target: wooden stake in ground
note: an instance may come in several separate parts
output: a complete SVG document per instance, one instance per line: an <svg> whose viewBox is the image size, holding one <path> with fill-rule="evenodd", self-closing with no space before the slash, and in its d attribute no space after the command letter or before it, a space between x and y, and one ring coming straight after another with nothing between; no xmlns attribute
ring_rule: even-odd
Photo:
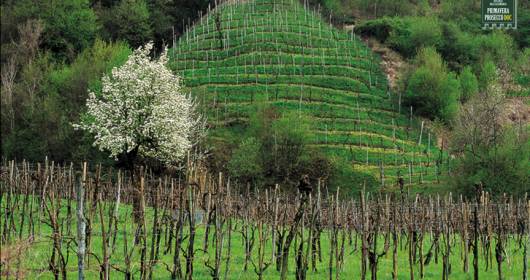
<svg viewBox="0 0 530 280"><path fill-rule="evenodd" d="M84 280L84 271L85 245L85 231L86 225L84 216L83 212L84 204L84 186L86 178L87 164L88 163L84 162L83 167L83 174L79 184L77 184L77 219L77 238L78 248L77 252L78 262L78 280Z"/></svg>

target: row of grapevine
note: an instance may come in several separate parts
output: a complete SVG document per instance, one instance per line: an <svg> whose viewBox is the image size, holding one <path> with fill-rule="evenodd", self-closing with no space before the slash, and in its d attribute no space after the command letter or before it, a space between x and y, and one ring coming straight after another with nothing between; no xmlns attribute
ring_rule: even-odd
<svg viewBox="0 0 530 280"><path fill-rule="evenodd" d="M445 279L458 272L473 273L475 278L527 279L530 214L530 202L527 197L501 197L495 200L478 190L476 199L469 200L459 196L434 196L380 195L361 192L358 199L342 200L339 191L330 195L321 184L302 181L298 193L285 193L280 186L270 189L253 190L233 185L222 174L211 175L191 163L178 178L154 176L151 172L140 171L134 181L123 171L103 170L100 166L91 167L86 164L60 166L52 162L34 165L11 162L2 164L0 198L3 213L1 221L1 246L8 251L18 242L27 242L29 248L44 246L44 260L26 259L22 253L3 260L3 276L13 276L23 270L30 277L38 274L53 275L57 279L66 279L77 274L75 267L88 277L138 279L153 279L154 275L174 279L231 279L232 274L261 279L276 277L283 279L294 274L298 280L316 275L320 279L339 279L351 274L350 266L358 266L361 278L423 278L437 271Z"/></svg>

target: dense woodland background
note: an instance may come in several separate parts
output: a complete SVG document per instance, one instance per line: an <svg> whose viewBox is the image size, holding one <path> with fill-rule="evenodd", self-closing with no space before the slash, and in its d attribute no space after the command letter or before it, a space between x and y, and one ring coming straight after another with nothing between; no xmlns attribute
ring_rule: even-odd
<svg viewBox="0 0 530 280"><path fill-rule="evenodd" d="M461 162L460 175L454 184L458 188L482 182L510 181L510 187L502 191L524 192L528 182L527 167L529 163L528 116L524 116L530 93L530 7L529 1L520 1L518 18L519 29L509 31L485 31L480 28L480 0L408 0L404 1L382 0L309 0L308 4L339 27L354 25L354 31L366 37L374 48L390 49L401 64L394 89L403 93L405 105L413 106L417 114L429 119L452 137L455 155L466 153L464 146L474 145L473 153ZM165 45L171 45L208 7L215 5L214 1L160 0L56 0L52 1L6 0L1 2L1 62L2 66L1 133L2 158L42 161L44 157L60 162L86 160L113 164L113 160L92 146L91 136L73 129L72 125L84 110L88 89L98 91L101 76L124 62L133 49L150 41L155 41L157 53ZM481 141L475 141L479 134L470 134L469 127L465 126L466 108L476 103L476 94L493 91L523 103L523 115L518 111L506 120L499 120L502 130L495 130L494 141L489 141L490 134L484 134ZM245 163L244 151L235 151L233 160L225 158L224 165ZM491 119L483 118L477 127L490 123L496 123L500 112ZM230 170L247 174L252 171L236 167ZM252 151L256 143L246 143L243 147Z"/></svg>

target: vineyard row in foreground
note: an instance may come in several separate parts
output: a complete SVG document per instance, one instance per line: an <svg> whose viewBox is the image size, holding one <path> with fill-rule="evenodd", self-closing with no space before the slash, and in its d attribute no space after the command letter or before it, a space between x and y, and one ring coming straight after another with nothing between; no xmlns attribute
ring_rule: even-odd
<svg viewBox="0 0 530 280"><path fill-rule="evenodd" d="M281 187L254 189L237 187L221 175L213 176L190 163L180 177L159 177L139 170L133 178L122 171L104 170L97 166L89 173L87 164L62 166L51 163L33 165L8 162L1 167L1 210L2 278L21 278L42 276L57 279L77 278L81 274L90 279L156 279L160 278L183 279L286 279L295 275L297 279L385 279L458 278L473 275L475 279L528 279L528 255L530 215L530 202L527 197L516 198L505 196L493 200L488 194L477 191L477 198L470 200L459 196L409 197L403 194L371 194L362 192L357 199L342 199L339 192L329 194L319 183L301 180L297 193L283 191Z"/></svg>

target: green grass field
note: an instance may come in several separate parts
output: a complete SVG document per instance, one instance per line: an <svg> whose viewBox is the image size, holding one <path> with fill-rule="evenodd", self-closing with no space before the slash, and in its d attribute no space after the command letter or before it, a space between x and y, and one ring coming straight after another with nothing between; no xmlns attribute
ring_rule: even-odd
<svg viewBox="0 0 530 280"><path fill-rule="evenodd" d="M421 121L410 115L410 108L400 108L388 88L386 76L379 66L380 57L372 52L356 35L332 28L318 13L305 8L296 0L253 0L249 1L228 1L218 6L190 27L170 51L170 67L184 77L184 83L201 103L211 125L217 128L211 131L211 137L222 140L225 131L219 128L226 126L230 132L234 122L245 122L252 111L266 103L283 111L294 111L307 116L312 120L314 133L309 141L324 151L349 163L351 170L370 174L379 180L382 169L387 183L395 184L398 171L405 177L408 184L415 185L432 183L438 180L437 172L442 172L443 165L436 167L434 161L440 158L434 134L426 129L421 130Z"/></svg>

